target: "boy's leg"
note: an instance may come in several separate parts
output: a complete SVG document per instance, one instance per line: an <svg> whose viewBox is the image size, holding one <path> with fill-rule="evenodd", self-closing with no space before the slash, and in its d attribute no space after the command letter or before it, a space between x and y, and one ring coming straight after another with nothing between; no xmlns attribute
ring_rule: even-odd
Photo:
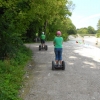
<svg viewBox="0 0 100 100"><path fill-rule="evenodd" d="M41 45L43 49L43 40L41 38Z"/></svg>
<svg viewBox="0 0 100 100"><path fill-rule="evenodd" d="M43 40L43 48L45 45L45 40Z"/></svg>
<svg viewBox="0 0 100 100"><path fill-rule="evenodd" d="M60 48L59 50L58 57L59 62L60 60L60 65L62 65L62 48Z"/></svg>
<svg viewBox="0 0 100 100"><path fill-rule="evenodd" d="M54 49L55 55L56 66L57 64L58 66L58 52L57 48Z"/></svg>
<svg viewBox="0 0 100 100"><path fill-rule="evenodd" d="M42 38L41 40L41 46L42 44Z"/></svg>
<svg viewBox="0 0 100 100"><path fill-rule="evenodd" d="M44 47L45 45L45 39L44 41Z"/></svg>

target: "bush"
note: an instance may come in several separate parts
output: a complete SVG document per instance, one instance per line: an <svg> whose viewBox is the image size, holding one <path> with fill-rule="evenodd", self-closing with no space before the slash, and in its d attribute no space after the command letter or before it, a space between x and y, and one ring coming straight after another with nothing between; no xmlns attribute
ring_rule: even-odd
<svg viewBox="0 0 100 100"><path fill-rule="evenodd" d="M68 38L68 34L66 33L67 34L62 34L62 36L65 42Z"/></svg>
<svg viewBox="0 0 100 100"><path fill-rule="evenodd" d="M100 38L100 33L97 33L96 36L98 38Z"/></svg>
<svg viewBox="0 0 100 100"><path fill-rule="evenodd" d="M32 54L30 50L23 46L19 51L17 54L18 55L14 58L9 60L0 61L0 100L20 100L22 99L18 97L19 90L22 84L23 80L24 71L24 67L29 59L31 58L31 54Z"/></svg>

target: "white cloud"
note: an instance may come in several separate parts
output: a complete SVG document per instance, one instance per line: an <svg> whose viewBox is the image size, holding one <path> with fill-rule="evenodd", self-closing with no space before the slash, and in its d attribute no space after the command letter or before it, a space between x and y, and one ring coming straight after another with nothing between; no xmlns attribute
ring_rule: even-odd
<svg viewBox="0 0 100 100"><path fill-rule="evenodd" d="M89 20L93 18L99 17L100 15L100 14L94 14L96 15L92 15L84 18L79 21L82 22Z"/></svg>
<svg viewBox="0 0 100 100"><path fill-rule="evenodd" d="M73 23L76 27L77 28L87 27L90 26L95 27L93 28L97 29L97 23L100 18L100 12L99 14L95 14L90 16L84 17L86 16L81 16L77 14L72 13L74 14L72 15L71 19Z"/></svg>

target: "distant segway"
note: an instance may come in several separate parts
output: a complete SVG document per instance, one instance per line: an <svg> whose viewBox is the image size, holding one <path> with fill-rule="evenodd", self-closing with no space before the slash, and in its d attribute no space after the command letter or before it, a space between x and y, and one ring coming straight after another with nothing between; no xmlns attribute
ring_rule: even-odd
<svg viewBox="0 0 100 100"><path fill-rule="evenodd" d="M43 45L39 45L39 51L41 51L43 49L47 51L48 50L48 46L47 45L41 46Z"/></svg>
<svg viewBox="0 0 100 100"><path fill-rule="evenodd" d="M52 70L59 69L65 70L65 63L66 62L62 61L62 65L58 64L57 66L55 62L56 61L52 61Z"/></svg>

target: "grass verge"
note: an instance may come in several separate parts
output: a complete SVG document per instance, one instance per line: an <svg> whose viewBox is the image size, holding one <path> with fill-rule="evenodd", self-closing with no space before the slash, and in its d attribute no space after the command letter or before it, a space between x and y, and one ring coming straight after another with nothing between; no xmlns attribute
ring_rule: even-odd
<svg viewBox="0 0 100 100"><path fill-rule="evenodd" d="M0 100L21 100L21 98L17 95L19 95L19 91L22 85L23 80L23 76L25 72L24 68L25 66L31 58L32 53L31 50L30 50L24 46L17 52L17 53L16 57L12 59L8 60L0 61Z"/></svg>

